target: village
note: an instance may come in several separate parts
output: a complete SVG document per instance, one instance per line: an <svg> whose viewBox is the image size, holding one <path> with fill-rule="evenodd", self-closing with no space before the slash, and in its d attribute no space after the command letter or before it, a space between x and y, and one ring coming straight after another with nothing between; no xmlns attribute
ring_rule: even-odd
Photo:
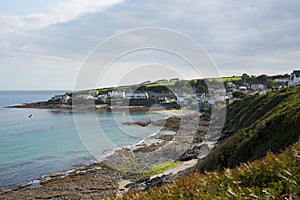
<svg viewBox="0 0 300 200"><path fill-rule="evenodd" d="M194 86L192 84L193 91L188 91L185 89L174 92L172 89L176 83L182 81L177 78L175 78L168 80L164 79L153 82L149 81L146 81L134 87L135 89L128 87L125 89L121 87L108 89L104 91L100 89L82 92L71 93L67 93L63 95L56 95L49 100L51 103L58 104L65 104L72 105L72 99L83 100L93 102L97 105L102 104L114 104L114 106L134 105L145 106L149 106L154 104L158 104L168 108L176 108L180 107L193 108L199 107L200 110L208 110L211 105L230 103L246 95L261 95L265 94L269 91L277 90L288 87L294 87L300 83L300 70L294 70L291 75L271 79L264 75L259 76L254 79L244 73L240 80L223 81L224 87L218 87L208 92L208 90L201 92L194 92L200 85ZM152 90L146 87L147 86L156 85L156 90ZM164 87L168 89L157 90L160 87Z"/></svg>

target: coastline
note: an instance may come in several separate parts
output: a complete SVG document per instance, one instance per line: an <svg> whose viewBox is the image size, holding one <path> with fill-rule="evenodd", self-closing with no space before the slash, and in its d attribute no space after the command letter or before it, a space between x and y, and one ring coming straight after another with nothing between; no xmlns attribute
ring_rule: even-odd
<svg viewBox="0 0 300 200"><path fill-rule="evenodd" d="M175 138L182 133L178 133L178 126L181 121L177 119L183 114L180 110L161 110L156 112L169 116L168 118L154 122L150 125L164 125L163 129L158 133L147 138L134 145L135 148L125 147L114 150L114 152L106 156L103 161L68 171L68 172L44 175L44 180L36 179L27 184L0 194L0 198L28 197L33 194L37 197L46 198L59 198L65 196L86 198L84 197L101 198L113 195L114 196L120 195L124 192L129 191L144 190L175 178L177 174L191 168L197 164L198 159L192 156L191 159L182 161L173 168L146 178L142 178L140 173L135 173L143 170L150 169L152 164L164 162L174 162L191 147L186 143L181 146L181 151L169 156L170 150L179 144L181 145ZM175 134L160 134L164 131L173 131ZM136 158L142 160L142 162L136 163L130 163ZM150 165L146 167L141 165L146 162ZM120 165L120 158L126 161ZM196 144L201 147L202 142ZM149 142L150 137L154 140ZM134 152L135 158L131 157ZM155 157L160 158L158 161ZM126 166L126 169L121 167Z"/></svg>
<svg viewBox="0 0 300 200"><path fill-rule="evenodd" d="M148 112L150 108L151 107L143 106L110 106L106 104L92 105L85 105L73 107L72 105L62 104L49 104L46 102L39 102L35 103L29 103L17 105L5 106L2 108L24 108L39 109L60 110L66 110L83 111L112 112L112 111L117 112L121 111L138 112ZM159 111L162 109L158 107L159 108L151 108L151 111Z"/></svg>

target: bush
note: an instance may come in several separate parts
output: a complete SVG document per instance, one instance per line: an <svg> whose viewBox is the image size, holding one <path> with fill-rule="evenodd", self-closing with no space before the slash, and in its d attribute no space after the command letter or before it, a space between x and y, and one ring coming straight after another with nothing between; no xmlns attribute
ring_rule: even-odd
<svg viewBox="0 0 300 200"><path fill-rule="evenodd" d="M238 90L234 92L232 93L234 94L232 94L234 98L243 98L247 95L243 92Z"/></svg>

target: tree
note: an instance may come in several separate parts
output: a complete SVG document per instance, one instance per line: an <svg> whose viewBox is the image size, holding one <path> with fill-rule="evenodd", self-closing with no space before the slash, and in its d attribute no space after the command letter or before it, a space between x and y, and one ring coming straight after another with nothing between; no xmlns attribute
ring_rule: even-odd
<svg viewBox="0 0 300 200"><path fill-rule="evenodd" d="M196 89L196 91L195 89L196 93L200 94L203 93L208 93L208 89L204 86L203 85L199 85Z"/></svg>
<svg viewBox="0 0 300 200"><path fill-rule="evenodd" d="M268 79L267 82L267 88L272 88L274 85L274 81L270 79Z"/></svg>
<svg viewBox="0 0 300 200"><path fill-rule="evenodd" d="M242 78L242 84L245 85L248 83L251 78L248 74L244 73L241 78Z"/></svg>
<svg viewBox="0 0 300 200"><path fill-rule="evenodd" d="M232 94L234 98L242 98L246 96L247 95L243 92L238 90L232 93Z"/></svg>

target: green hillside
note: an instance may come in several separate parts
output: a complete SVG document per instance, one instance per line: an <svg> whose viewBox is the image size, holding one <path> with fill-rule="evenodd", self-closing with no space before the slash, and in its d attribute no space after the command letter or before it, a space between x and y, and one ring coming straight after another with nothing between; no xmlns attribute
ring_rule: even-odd
<svg viewBox="0 0 300 200"><path fill-rule="evenodd" d="M265 156L268 150L277 153L284 149L298 140L300 123L300 86L292 89L287 88L277 92L271 92L265 95L248 96L241 100L235 102L227 107L227 117L225 127L223 134L223 138L230 136L222 141L214 148L203 162L199 164L200 169L209 170L221 169L225 167L234 167L240 163L254 160Z"/></svg>

